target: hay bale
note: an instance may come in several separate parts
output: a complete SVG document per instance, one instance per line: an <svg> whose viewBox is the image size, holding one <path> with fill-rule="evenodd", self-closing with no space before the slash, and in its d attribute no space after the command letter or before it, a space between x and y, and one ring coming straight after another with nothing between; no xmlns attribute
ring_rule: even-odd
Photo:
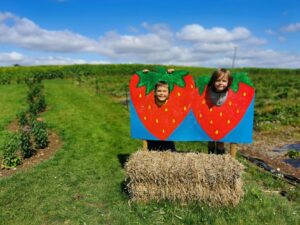
<svg viewBox="0 0 300 225"><path fill-rule="evenodd" d="M131 156L125 166L127 185L128 191L133 201L137 201L146 202L150 200L160 201L161 200L169 200L174 201L178 200L182 202L197 201L202 201L212 206L233 205L237 205L243 195L241 175L244 166L228 155L210 155L202 153L184 153L145 151L138 151Z"/></svg>

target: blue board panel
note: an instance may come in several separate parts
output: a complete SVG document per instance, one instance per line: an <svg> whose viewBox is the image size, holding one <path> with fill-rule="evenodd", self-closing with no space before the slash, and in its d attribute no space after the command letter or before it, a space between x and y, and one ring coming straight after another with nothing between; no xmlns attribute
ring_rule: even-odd
<svg viewBox="0 0 300 225"><path fill-rule="evenodd" d="M212 139L208 136L195 119L194 115L191 110L184 120L179 126L166 140L173 141L212 141ZM224 138L219 141L221 142L247 143L252 143L253 124L254 106L254 97L253 99L240 123L228 134ZM131 135L133 138L149 140L160 140L152 135L145 127L139 118L133 105L130 100L130 115L131 131Z"/></svg>

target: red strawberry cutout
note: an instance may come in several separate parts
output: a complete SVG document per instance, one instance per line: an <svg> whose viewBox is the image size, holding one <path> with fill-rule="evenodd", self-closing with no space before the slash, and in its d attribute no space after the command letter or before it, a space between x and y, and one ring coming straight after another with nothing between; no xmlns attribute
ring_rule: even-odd
<svg viewBox="0 0 300 225"><path fill-rule="evenodd" d="M212 140L217 141L224 137L237 126L242 119L254 97L254 89L252 84L250 80L245 73L237 73L232 75L233 77L233 82L231 86L228 91L228 95L226 100L223 105L219 106L214 105L211 101L209 95L209 91L207 85L209 81L210 77L201 77L197 80L196 85L199 91L195 91L195 96L193 102L192 109L195 117L201 127Z"/></svg>
<svg viewBox="0 0 300 225"><path fill-rule="evenodd" d="M172 73L167 73L165 69L160 69L156 72L149 71L148 73L143 73L143 71L138 71L132 78L130 82L130 95L134 107L140 120L147 129L151 133L157 138L161 140L166 140L181 123L190 111L191 107L191 103L194 93L195 85L192 77L185 71L175 71ZM166 103L160 107L155 104L154 93L155 84L160 81L164 81L168 83L170 91L169 97Z"/></svg>

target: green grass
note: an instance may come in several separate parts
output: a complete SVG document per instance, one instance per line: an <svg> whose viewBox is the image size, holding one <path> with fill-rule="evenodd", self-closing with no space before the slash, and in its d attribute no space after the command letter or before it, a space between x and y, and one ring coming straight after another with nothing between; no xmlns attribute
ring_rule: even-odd
<svg viewBox="0 0 300 225"><path fill-rule="evenodd" d="M6 178L0 178L0 224L6 225L15 224L21 225L32 224L156 224L276 224L296 224L300 220L299 189L293 189L287 184L259 170L244 160L240 159L247 167L243 177L244 181L245 197L236 208L212 208L200 203L183 204L166 202L145 204L129 203L127 195L121 190L125 175L121 163L127 155L131 154L143 145L141 141L130 139L129 114L126 108L105 94L96 95L90 87L84 86L76 86L72 82L64 80L44 81L47 103L50 109L42 115L50 127L62 137L64 143L61 149L50 159L25 172L21 172ZM2 132L8 122L14 119L16 112L24 107L25 86L0 86L0 93L6 97L0 97L0 105L7 110L1 112L0 124ZM177 145L178 150L205 151L205 144L184 142ZM297 196L290 200L277 194L264 193L265 189L272 190L286 190L292 196Z"/></svg>
<svg viewBox="0 0 300 225"><path fill-rule="evenodd" d="M26 89L25 85L0 85L0 107L1 105L0 114L0 145L2 144L4 137L8 132L6 128L6 127L9 123L15 119L18 112L25 109L27 104L23 102L26 98L26 93L27 89ZM1 157L1 148L0 150L0 159Z"/></svg>
<svg viewBox="0 0 300 225"><path fill-rule="evenodd" d="M12 120L13 120L17 113L19 111L25 108L27 104L23 101L26 99L26 92L27 90L25 85L0 85L0 101L1 105L0 116L1 114L0 121L1 131L5 129L4 128L3 126Z"/></svg>

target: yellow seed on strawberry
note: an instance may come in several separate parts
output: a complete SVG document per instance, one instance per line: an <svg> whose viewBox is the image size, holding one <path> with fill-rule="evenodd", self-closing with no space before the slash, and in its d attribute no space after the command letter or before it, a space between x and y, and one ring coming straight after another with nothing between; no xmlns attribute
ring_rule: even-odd
<svg viewBox="0 0 300 225"><path fill-rule="evenodd" d="M221 111L219 115L222 116L223 114Z"/></svg>
<svg viewBox="0 0 300 225"><path fill-rule="evenodd" d="M246 96L246 92L243 92L243 96L245 97Z"/></svg>
<svg viewBox="0 0 300 225"><path fill-rule="evenodd" d="M162 129L162 133L165 133L165 131L166 130Z"/></svg>
<svg viewBox="0 0 300 225"><path fill-rule="evenodd" d="M172 123L175 123L177 121L174 119L172 119Z"/></svg>
<svg viewBox="0 0 300 225"><path fill-rule="evenodd" d="M156 118L155 122L158 124L159 120Z"/></svg>
<svg viewBox="0 0 300 225"><path fill-rule="evenodd" d="M145 115L143 119L146 120L147 120L147 117Z"/></svg>
<svg viewBox="0 0 300 225"><path fill-rule="evenodd" d="M236 110L236 112L238 115L240 111L238 110Z"/></svg>
<svg viewBox="0 0 300 225"><path fill-rule="evenodd" d="M205 100L202 100L202 104L205 104Z"/></svg>
<svg viewBox="0 0 300 225"><path fill-rule="evenodd" d="M215 134L218 134L220 132L217 130L216 129Z"/></svg>
<svg viewBox="0 0 300 225"><path fill-rule="evenodd" d="M164 108L166 109L163 111L168 112L168 108Z"/></svg>
<svg viewBox="0 0 300 225"><path fill-rule="evenodd" d="M194 88L195 87L191 84L190 86L192 90Z"/></svg>
<svg viewBox="0 0 300 225"><path fill-rule="evenodd" d="M187 107L185 105L183 109L185 112L187 109Z"/></svg>
<svg viewBox="0 0 300 225"><path fill-rule="evenodd" d="M142 98L142 94L140 92L139 97L140 98Z"/></svg>
<svg viewBox="0 0 300 225"><path fill-rule="evenodd" d="M178 94L176 95L181 96L181 93L179 92L176 93Z"/></svg>
<svg viewBox="0 0 300 225"><path fill-rule="evenodd" d="M229 120L227 120L227 124L230 124L231 121Z"/></svg>
<svg viewBox="0 0 300 225"><path fill-rule="evenodd" d="M230 102L229 100L229 106L233 105L232 104L231 100Z"/></svg>
<svg viewBox="0 0 300 225"><path fill-rule="evenodd" d="M151 105L148 105L148 109L150 110L151 109Z"/></svg>
<svg viewBox="0 0 300 225"><path fill-rule="evenodd" d="M199 112L199 117L202 118L204 116L200 113Z"/></svg>
<svg viewBox="0 0 300 225"><path fill-rule="evenodd" d="M214 110L211 108L208 110L211 112Z"/></svg>
<svg viewBox="0 0 300 225"><path fill-rule="evenodd" d="M210 120L210 124L213 124L213 122L214 121Z"/></svg>

